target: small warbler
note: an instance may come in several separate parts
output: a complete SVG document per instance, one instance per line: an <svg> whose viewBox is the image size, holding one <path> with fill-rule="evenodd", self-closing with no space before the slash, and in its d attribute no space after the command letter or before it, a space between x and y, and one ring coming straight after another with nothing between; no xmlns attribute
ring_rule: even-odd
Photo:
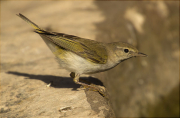
<svg viewBox="0 0 180 118"><path fill-rule="evenodd" d="M119 42L105 43L78 37L79 36L68 35L68 34L52 32L46 31L38 26L23 15L19 13L17 15L31 25L35 30L35 32L39 34L56 57L61 67L71 72L70 75L73 78L74 82L88 88L92 88L93 90L98 91L102 94L104 94L105 90L101 87L96 85L84 83L80 81L79 80L80 75L83 74L87 74L96 73L108 70L114 67L124 60L128 59L132 57L141 56L147 56L147 55L140 52L133 46L127 43Z"/></svg>

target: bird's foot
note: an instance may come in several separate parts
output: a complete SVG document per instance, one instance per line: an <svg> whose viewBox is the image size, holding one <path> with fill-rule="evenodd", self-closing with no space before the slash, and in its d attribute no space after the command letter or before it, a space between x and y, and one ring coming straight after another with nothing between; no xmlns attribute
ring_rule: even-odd
<svg viewBox="0 0 180 118"><path fill-rule="evenodd" d="M88 82L83 80L83 83L82 80L79 80L80 74L76 74L73 72L71 72L70 76L72 77L74 82L77 84L78 84L82 85L81 89L82 87L86 89L84 90L98 91L103 97L108 98L108 95L106 90L105 87L98 85L92 84Z"/></svg>
<svg viewBox="0 0 180 118"><path fill-rule="evenodd" d="M100 93L103 97L107 97L107 95L105 87L103 86L92 84L88 85L82 85L81 88L85 89L87 91L96 91Z"/></svg>

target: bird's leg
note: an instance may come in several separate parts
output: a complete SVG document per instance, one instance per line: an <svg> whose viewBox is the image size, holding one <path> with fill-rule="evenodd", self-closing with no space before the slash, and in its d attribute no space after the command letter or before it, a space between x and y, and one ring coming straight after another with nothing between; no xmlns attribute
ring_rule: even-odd
<svg viewBox="0 0 180 118"><path fill-rule="evenodd" d="M83 86L83 87L89 89L87 90L97 91L104 96L106 96L106 91L104 87L103 86L99 86L97 85L84 83L79 81L80 74L76 74L73 72L71 72L70 75L73 79L73 81L77 84L79 84Z"/></svg>
<svg viewBox="0 0 180 118"><path fill-rule="evenodd" d="M85 81L83 82L85 83L81 82L82 80L80 82L80 77L79 79L80 75L81 74L76 74L73 72L70 73L71 78L73 78L73 81L77 84L79 84L85 87L88 86L89 86L90 83L89 83Z"/></svg>

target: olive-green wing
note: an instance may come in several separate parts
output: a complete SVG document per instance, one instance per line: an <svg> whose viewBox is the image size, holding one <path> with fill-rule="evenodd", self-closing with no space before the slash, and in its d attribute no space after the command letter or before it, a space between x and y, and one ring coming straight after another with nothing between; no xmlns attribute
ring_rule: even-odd
<svg viewBox="0 0 180 118"><path fill-rule="evenodd" d="M64 34L63 33L47 32L48 31L37 30L36 32L41 35L45 36L51 41L57 45L78 55L92 62L100 64L103 64L107 62L107 52L105 47L102 43L87 39L81 38L76 36Z"/></svg>

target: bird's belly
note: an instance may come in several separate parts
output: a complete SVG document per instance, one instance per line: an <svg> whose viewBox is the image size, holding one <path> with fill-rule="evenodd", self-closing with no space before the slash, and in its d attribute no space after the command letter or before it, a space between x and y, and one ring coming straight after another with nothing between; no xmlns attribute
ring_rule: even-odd
<svg viewBox="0 0 180 118"><path fill-rule="evenodd" d="M58 57L58 61L61 67L62 68L63 68L71 72L79 73L80 74L84 74L95 73L104 71L109 69L115 66L116 65L102 64L97 64L89 61L79 56L72 52L68 51L64 54L63 58L62 59L62 55L56 57Z"/></svg>

